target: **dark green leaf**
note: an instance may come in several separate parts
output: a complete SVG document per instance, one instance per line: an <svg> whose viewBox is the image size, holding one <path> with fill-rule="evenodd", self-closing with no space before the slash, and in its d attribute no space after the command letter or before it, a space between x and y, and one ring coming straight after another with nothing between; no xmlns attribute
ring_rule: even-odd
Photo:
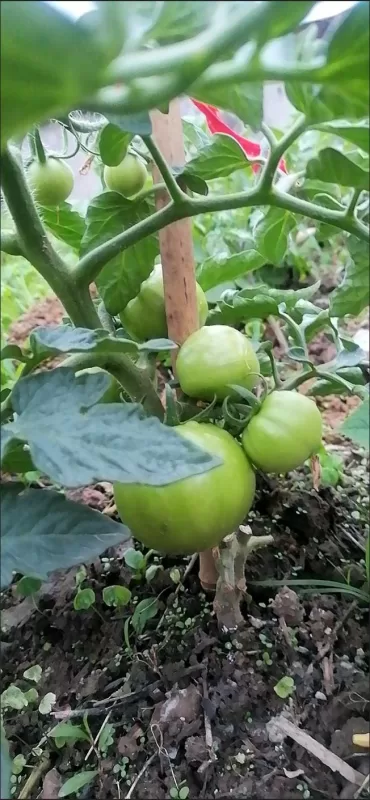
<svg viewBox="0 0 370 800"><path fill-rule="evenodd" d="M135 571L137 571L144 567L145 567L145 562L143 554L139 551L133 548L128 548L124 554L124 559L127 566Z"/></svg>
<svg viewBox="0 0 370 800"><path fill-rule="evenodd" d="M42 581L38 578L27 576L23 576L17 583L16 587L16 591L18 595L25 597L31 596L39 591L42 584Z"/></svg>
<svg viewBox="0 0 370 800"><path fill-rule="evenodd" d="M121 404L95 405L108 388L109 378L104 372L83 374L77 380L72 369L62 368L49 372L42 372L19 380L14 389L13 407L18 416L15 421L2 427L2 438L16 438L28 443L33 462L42 473L48 475L59 485L74 487L92 484L100 480L163 485L206 471L218 465L220 460L203 451L154 418L145 416L142 406L129 403Z"/></svg>
<svg viewBox="0 0 370 800"><path fill-rule="evenodd" d="M265 319L270 315L279 315L278 306L284 302L288 311L292 310L299 299L308 299L314 295L320 284L319 282L299 290L280 290L262 285L244 289L233 294L226 300L220 301L217 308L210 313L206 324L228 324L232 325L252 319Z"/></svg>
<svg viewBox="0 0 370 800"><path fill-rule="evenodd" d="M227 281L231 281L235 279L259 268L265 263L265 258L256 248L255 242L251 241L244 244L245 249L241 252L228 257L228 256L218 259L211 257L196 267L196 275L197 281L205 292L206 291Z"/></svg>
<svg viewBox="0 0 370 800"><path fill-rule="evenodd" d="M138 294L141 284L149 275L153 268L155 258L159 253L158 237L154 235L143 239L136 244L120 254L104 266L97 279L97 283L100 295L108 312L113 316L122 311L130 300ZM106 192L93 199L88 208L86 218L86 231L82 242L81 249L84 254L131 227L136 223L147 217L151 211L151 207L147 201L132 201L127 199L115 192Z"/></svg>
<svg viewBox="0 0 370 800"><path fill-rule="evenodd" d="M24 363L29 359L22 352L22 350L16 345L5 345L1 350L0 356L0 360L5 360L7 359L12 360L16 360Z"/></svg>
<svg viewBox="0 0 370 800"><path fill-rule="evenodd" d="M110 166L116 166L123 160L126 154L128 146L132 138L132 134L121 130L118 126L111 123L108 123L101 132L99 139L99 148L100 156L104 164Z"/></svg>
<svg viewBox="0 0 370 800"><path fill-rule="evenodd" d="M52 208L40 207L40 213L46 227L51 231L54 236L64 242L76 251L79 251L85 228L85 223L84 219L77 211L73 210L69 203L66 202L59 205L58 208Z"/></svg>
<svg viewBox="0 0 370 800"><path fill-rule="evenodd" d="M108 62L87 31L76 25L68 17L46 3L35 0L18 0L16 8L11 0L3 0L1 7L2 30L1 67L2 71L1 112L2 121L1 144L2 149L9 138L24 134L33 124L59 115L67 110L79 107L81 98L94 92L102 82L103 70Z"/></svg>
<svg viewBox="0 0 370 800"><path fill-rule="evenodd" d="M204 196L208 196L208 187L206 181L194 174L186 173L182 173L178 180L179 185L185 190L188 189L193 192L200 195Z"/></svg>
<svg viewBox="0 0 370 800"><path fill-rule="evenodd" d="M264 261L272 264L276 266L280 266L286 253L288 245L288 237L289 231L293 228L296 223L293 215L289 212L276 208L270 208L254 231L255 247L264 258Z"/></svg>
<svg viewBox="0 0 370 800"><path fill-rule="evenodd" d="M241 169L250 168L250 164L244 152L241 147L231 136L224 134L216 134L211 139L210 144L201 149L185 166L183 172L184 175L193 174L206 181L222 177L227 177L237 170Z"/></svg>
<svg viewBox="0 0 370 800"><path fill-rule="evenodd" d="M342 282L339 286L332 294L330 300L330 310L331 316L342 318L348 314L356 316L365 308L369 306L369 295L370 291L369 280L369 247L368 243L350 237L348 241L348 247L351 257L346 269L345 276Z"/></svg>
<svg viewBox="0 0 370 800"><path fill-rule="evenodd" d="M126 527L91 509L87 506L66 500L64 496L53 491L37 489L24 489L22 484L9 483L2 487L1 502L2 525L1 530L2 557L1 564L1 587L7 587L11 583L13 571L35 578L45 580L52 571L69 567L92 560L110 547L114 547L130 538L130 532Z"/></svg>
<svg viewBox="0 0 370 800"><path fill-rule="evenodd" d="M54 728L49 732L49 736L54 739L61 738L67 741L71 740L74 742L79 740L90 741L89 737L85 730L81 727L74 724L70 722L61 722Z"/></svg>
<svg viewBox="0 0 370 800"><path fill-rule="evenodd" d="M342 186L353 187L362 190L369 190L369 170L363 169L338 150L331 148L325 148L319 152L318 156L308 162L306 169L306 174L309 179L318 179L325 182L336 183Z"/></svg>
<svg viewBox="0 0 370 800"><path fill-rule="evenodd" d="M353 413L349 415L339 429L342 434L349 438L357 444L369 450L369 423L370 413L369 398L367 398Z"/></svg>
<svg viewBox="0 0 370 800"><path fill-rule="evenodd" d="M138 603L131 618L131 623L137 634L143 633L147 622L154 617L155 617L158 612L158 601L157 597L145 598Z"/></svg>
<svg viewBox="0 0 370 800"><path fill-rule="evenodd" d="M152 127L150 118L148 112L144 112L130 115L119 115L107 112L108 121L122 130L121 131L129 133L133 136L137 135L144 136L149 136L152 132Z"/></svg>
<svg viewBox="0 0 370 800"><path fill-rule="evenodd" d="M368 84L369 64L369 4L364 0L355 4L347 13L334 22L332 29L332 35L328 50L328 54L326 67L321 70L321 78L328 74L333 79L337 73L341 78L344 71L351 82L355 79Z"/></svg>
<svg viewBox="0 0 370 800"><path fill-rule="evenodd" d="M338 393L338 383L324 379L318 379L308 390L308 395L316 397L317 396L325 396ZM342 378L350 384L364 386L366 383L363 371L359 368L343 368L337 372L338 376ZM343 386L340 390L341 395L347 395L351 393L349 389L347 389Z"/></svg>
<svg viewBox="0 0 370 800"><path fill-rule="evenodd" d="M340 137L354 144L358 147L369 153L370 145L369 121L363 121L355 124L344 120L334 122L328 122L315 126L318 130L330 133L334 136Z"/></svg>
<svg viewBox="0 0 370 800"><path fill-rule="evenodd" d="M185 3L180 0L171 0L173 1L160 4L160 13L151 32L151 36L159 43L167 44L187 38L195 35L205 28L210 20L212 15L212 10L207 0L189 0Z"/></svg>
<svg viewBox="0 0 370 800"><path fill-rule="evenodd" d="M82 772L74 774L73 776L64 783L59 791L58 796L59 798L63 798L68 796L72 794L76 794L80 789L87 785L91 783L98 774L98 770L90 770L88 771Z"/></svg>
<svg viewBox="0 0 370 800"><path fill-rule="evenodd" d="M291 32L295 32L300 22L302 22L316 3L314 0L302 0L298 3L282 3L281 0L273 0L269 5L268 15L259 26L255 32L256 37L261 43L281 37Z"/></svg>
<svg viewBox="0 0 370 800"><path fill-rule="evenodd" d="M360 347L356 346L351 350L344 349L339 352L334 361L329 364L325 364L325 369L328 370L337 372L339 370L344 368L355 367L362 363L366 358L366 353Z"/></svg>
<svg viewBox="0 0 370 800"><path fill-rule="evenodd" d="M74 328L69 325L49 325L51 326L37 328L31 333L30 344L33 351L37 356L37 360L40 361L60 353L74 353L95 352L100 354L133 353L138 352L139 346L132 340L121 337L114 337L105 329L97 329L93 330L82 328ZM170 341L165 349L169 349Z"/></svg>

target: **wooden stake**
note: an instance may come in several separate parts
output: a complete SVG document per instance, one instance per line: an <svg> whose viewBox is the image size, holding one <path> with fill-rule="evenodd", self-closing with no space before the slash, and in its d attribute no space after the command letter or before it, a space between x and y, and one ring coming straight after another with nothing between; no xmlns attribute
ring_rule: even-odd
<svg viewBox="0 0 370 800"><path fill-rule="evenodd" d="M199 326L196 292L195 270L191 223L190 219L183 219L168 226L159 232L160 249L163 274L166 312L169 338L181 345ZM181 167L185 161L185 154L179 101L176 99L170 104L169 113L165 115L156 110L151 113L154 141L169 165L173 167ZM199 575L202 587L206 590L214 590L218 578L212 551L208 550L200 554L200 568ZM165 191L156 193L156 209L162 209L169 201L168 193ZM163 180L158 169L153 167L153 180L157 184ZM173 356L173 367L175 372L175 356Z"/></svg>

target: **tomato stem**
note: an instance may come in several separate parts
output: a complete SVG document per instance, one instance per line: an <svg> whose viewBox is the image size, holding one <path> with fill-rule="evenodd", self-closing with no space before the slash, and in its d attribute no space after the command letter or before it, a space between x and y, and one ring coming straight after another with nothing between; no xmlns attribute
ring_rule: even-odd
<svg viewBox="0 0 370 800"><path fill-rule="evenodd" d="M34 130L34 136L35 146L37 158L40 164L45 164L47 159L45 151L38 128L36 127Z"/></svg>

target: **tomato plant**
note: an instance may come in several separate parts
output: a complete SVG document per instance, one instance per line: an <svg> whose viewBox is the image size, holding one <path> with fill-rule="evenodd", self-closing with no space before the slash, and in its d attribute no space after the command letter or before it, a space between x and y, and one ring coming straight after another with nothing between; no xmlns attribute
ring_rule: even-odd
<svg viewBox="0 0 370 800"><path fill-rule="evenodd" d="M13 263L29 263L60 301L66 314L61 325L35 327L24 347L6 343L1 352L6 380L1 394L2 470L20 478L2 486L2 587L8 586L17 574L43 581L51 571L88 560L131 536L127 522L141 540L162 545L164 526L168 525L165 548L187 552L216 543L243 519L253 495L253 470L236 439L242 437L250 459L261 469L283 471L300 463L318 447L321 430L313 401L294 391L305 382L309 398L331 392L356 395L364 401L347 422L344 432L364 444L368 438L368 355L349 338L343 323L347 315L358 316L368 307L369 190L369 35L367 3L359 2L320 41L310 26L298 29L314 3L189 3L183 16L177 3L133 4L98 2L94 17L76 22L39 0L3 0L2 7L2 130L1 135L2 251ZM153 288L153 269L160 256L160 232L186 218L192 221L200 328L180 347L168 337L161 281ZM186 163L169 165L153 133L151 113L159 109L165 114L173 98L187 96L194 113L183 112ZM64 497L62 491L92 485L98 481L114 482L123 524ZM282 131L267 125L263 113L264 83L281 80L293 109L292 118ZM309 265L334 252L338 279L325 307L316 302L320 279L312 284ZM70 199L74 179L67 163L82 155L81 180L90 169L105 179L83 204ZM330 339L334 354L326 365L312 363L310 341L323 333ZM57 489L24 488L23 475L37 471ZM45 146L45 123L55 122L61 143L56 153ZM284 357L275 357L267 334L272 321L284 342ZM184 501L192 531L190 541L178 508ZM178 352L178 377L162 365ZM105 403L113 379L120 387ZM45 362L58 358L56 367L45 370ZM228 442L225 451L208 442ZM286 284L291 270L295 287ZM238 121L227 125L226 113ZM150 178L160 172L160 184Z"/></svg>
<svg viewBox="0 0 370 800"><path fill-rule="evenodd" d="M254 472L240 446L229 433L213 425L191 421L179 426L178 431L180 436L218 457L222 462L219 466L205 473L162 487L116 484L114 488L115 501L121 517L128 525L136 537L147 546L162 552L191 554L196 550L201 551L217 545L221 539L241 523L252 505L255 488Z"/></svg>
<svg viewBox="0 0 370 800"><path fill-rule="evenodd" d="M161 265L157 264L150 275L141 285L139 294L128 303L124 310L119 316L124 327L132 337L140 341L168 336L167 324L165 308L163 278ZM196 288L199 322L201 326L205 324L208 314L208 305L206 297L198 283Z"/></svg>

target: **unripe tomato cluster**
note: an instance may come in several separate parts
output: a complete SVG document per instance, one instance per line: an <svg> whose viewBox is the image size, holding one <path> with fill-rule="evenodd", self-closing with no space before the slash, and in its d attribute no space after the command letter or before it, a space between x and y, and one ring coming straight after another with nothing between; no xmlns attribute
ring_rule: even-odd
<svg viewBox="0 0 370 800"><path fill-rule="evenodd" d="M116 484L114 488L115 502L122 521L130 527L134 536L147 546L163 552L189 554L217 546L223 538L241 524L250 510L254 497L256 468L268 473L284 473L301 465L320 448L322 435L321 415L313 401L293 391L276 390L267 395L243 432L240 444L226 431L214 424L191 421L177 427L178 434L187 438L202 449L220 458L223 463L207 472L161 487ZM232 385L251 390L258 384L260 370L257 356L250 341L244 334L227 326L203 326L207 316L207 302L201 288L197 286L198 310L202 327L189 337L179 350L176 364L177 376L182 390L188 397L209 401L238 396ZM131 301L120 316L123 325L133 337L142 340L167 335L162 272L159 264L142 285L138 296Z"/></svg>

